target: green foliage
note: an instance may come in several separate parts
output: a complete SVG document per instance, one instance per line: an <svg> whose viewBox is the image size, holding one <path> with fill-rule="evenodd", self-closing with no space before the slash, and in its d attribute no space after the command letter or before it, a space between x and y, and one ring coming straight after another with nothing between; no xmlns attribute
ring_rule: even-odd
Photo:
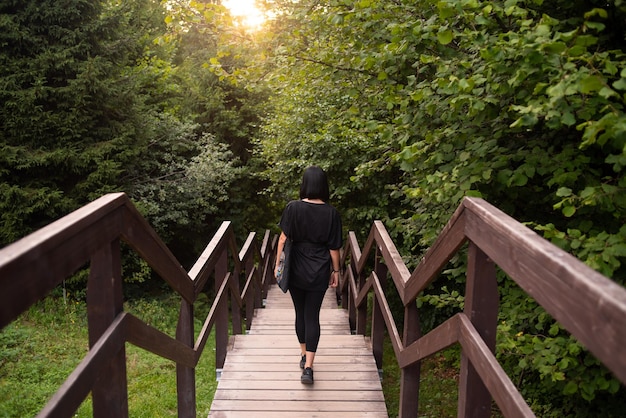
<svg viewBox="0 0 626 418"><path fill-rule="evenodd" d="M498 358L509 372L512 379L530 404L543 416L554 416L573 415L583 417L597 417L599 405L602 405L603 416L619 416L623 407L623 397L624 389L616 378L593 356L518 287L506 281L507 291L503 299L502 312L498 329Z"/></svg>
<svg viewBox="0 0 626 418"><path fill-rule="evenodd" d="M219 205L227 200L229 195L229 187L242 171L237 166L237 161L225 145L218 142L211 136L207 134L201 140L197 140L191 126L182 126L180 130L169 132L162 131L162 138L150 147L142 159L137 175L133 180L134 185L129 194L161 238L165 240L186 265L194 260L208 241L208 237L214 232L210 228L216 228L214 218L219 209Z"/></svg>

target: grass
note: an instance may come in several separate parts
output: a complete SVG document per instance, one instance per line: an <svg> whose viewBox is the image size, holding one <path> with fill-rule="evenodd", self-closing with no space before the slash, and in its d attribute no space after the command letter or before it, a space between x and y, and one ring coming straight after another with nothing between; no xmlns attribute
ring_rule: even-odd
<svg viewBox="0 0 626 418"><path fill-rule="evenodd" d="M458 375L460 354L459 346L453 346L422 361L419 400L419 418L445 418L457 416ZM398 367L390 340L386 338L384 343L383 370L383 389L389 417L397 417L399 409L400 377L400 371Z"/></svg>
<svg viewBox="0 0 626 418"><path fill-rule="evenodd" d="M11 417L34 416L40 411L86 354L88 347L86 312L84 303L71 302L65 303L61 298L49 298L33 306L17 320L0 331L0 418ZM174 363L130 344L126 344L129 415L135 417L177 417L176 367ZM125 304L125 310L134 314L148 323L171 336L175 335L180 299L170 294L155 297L138 299ZM197 416L207 416L217 384L215 377L214 338L210 338L196 370ZM76 412L75 417L92 417L92 406L89 397ZM197 315L203 318L208 303L200 303L196 310ZM196 321L196 336L202 324Z"/></svg>

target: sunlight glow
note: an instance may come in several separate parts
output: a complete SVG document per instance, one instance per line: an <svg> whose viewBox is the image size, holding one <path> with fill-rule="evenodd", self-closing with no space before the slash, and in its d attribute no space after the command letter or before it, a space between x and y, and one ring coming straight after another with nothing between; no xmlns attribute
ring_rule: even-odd
<svg viewBox="0 0 626 418"><path fill-rule="evenodd" d="M255 7L255 0L225 0L221 3L229 9L232 15L241 21L242 24L251 28L258 28L265 22L265 16Z"/></svg>

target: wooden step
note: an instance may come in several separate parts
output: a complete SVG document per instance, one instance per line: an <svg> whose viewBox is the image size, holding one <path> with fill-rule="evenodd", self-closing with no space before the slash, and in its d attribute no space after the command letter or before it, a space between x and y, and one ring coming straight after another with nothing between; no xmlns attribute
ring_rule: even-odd
<svg viewBox="0 0 626 418"><path fill-rule="evenodd" d="M320 314L321 335L314 365L314 385L303 385L300 381L300 350L294 329L294 312L289 293L285 294L276 286L272 286L267 297L265 308L256 310L251 328L247 335L239 335L232 337L226 360L210 410L209 417L273 417L337 417L339 413L342 418L359 417L387 417L387 412L377 368L366 338L350 334L347 312L338 308L334 289L328 289Z"/></svg>

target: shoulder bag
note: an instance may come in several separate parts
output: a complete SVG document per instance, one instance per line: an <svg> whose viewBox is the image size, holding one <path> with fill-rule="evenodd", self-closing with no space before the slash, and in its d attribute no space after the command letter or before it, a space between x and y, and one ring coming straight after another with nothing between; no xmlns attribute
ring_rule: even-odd
<svg viewBox="0 0 626 418"><path fill-rule="evenodd" d="M280 261L279 270L277 281L280 288L285 294L289 287L289 280L291 260L291 252L292 240L289 238L287 238L284 245L283 251L284 259Z"/></svg>

